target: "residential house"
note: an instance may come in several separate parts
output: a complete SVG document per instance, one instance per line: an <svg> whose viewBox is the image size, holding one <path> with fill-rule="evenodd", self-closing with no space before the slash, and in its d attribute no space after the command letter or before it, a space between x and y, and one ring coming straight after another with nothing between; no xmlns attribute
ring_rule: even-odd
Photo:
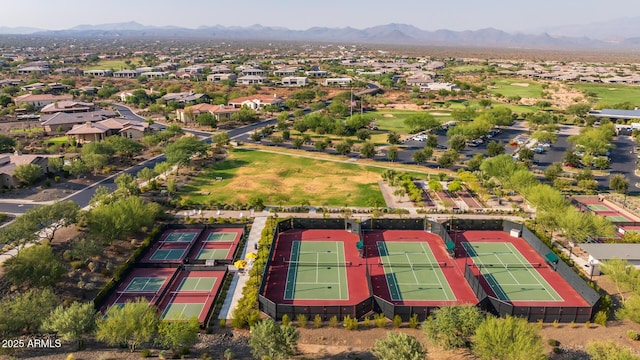
<svg viewBox="0 0 640 360"><path fill-rule="evenodd" d="M86 70L82 73L86 76L103 77L109 77L113 75L113 71L111 70L103 69L99 69L97 70Z"/></svg>
<svg viewBox="0 0 640 360"><path fill-rule="evenodd" d="M6 87L9 86L18 86L21 82L22 84L22 80L16 79L2 79L4 80L0 80L0 88Z"/></svg>
<svg viewBox="0 0 640 360"><path fill-rule="evenodd" d="M15 154L0 154L0 186L5 187L13 187L19 185L19 181L15 178L14 171L17 166L27 164L32 164L40 166L42 169L43 174L50 172L48 164L50 158L59 158L63 156L59 155L40 155L13 153Z"/></svg>
<svg viewBox="0 0 640 360"><path fill-rule="evenodd" d="M231 118L232 114L237 113L240 109L233 106L217 105L213 105L204 103L191 106L187 107L183 109L177 109L176 113L178 120L184 123L192 122L196 120L198 116L203 113L208 112L212 114L218 122L229 121Z"/></svg>
<svg viewBox="0 0 640 360"><path fill-rule="evenodd" d="M421 75L416 75L406 78L406 84L411 87L416 86L420 87L421 86L426 86L429 84L434 82L433 78L432 77L428 75L420 74Z"/></svg>
<svg viewBox="0 0 640 360"><path fill-rule="evenodd" d="M122 91L116 94L116 95L120 100L122 102L126 102L130 96L131 97L132 97L134 92L140 89L136 89L134 90L128 90ZM152 89L151 90L143 89L146 94L149 95L150 95L154 93Z"/></svg>
<svg viewBox="0 0 640 360"><path fill-rule="evenodd" d="M434 82L424 85L420 86L420 91L427 92L436 92L440 90L455 91L460 91L459 87L455 84L438 82Z"/></svg>
<svg viewBox="0 0 640 360"><path fill-rule="evenodd" d="M265 75L265 71L261 69L255 68L246 68L242 70L241 73L244 76L255 76L262 77Z"/></svg>
<svg viewBox="0 0 640 360"><path fill-rule="evenodd" d="M313 70L311 71L307 71L306 74L309 77L325 77L329 76L329 72L328 71L318 70Z"/></svg>
<svg viewBox="0 0 640 360"><path fill-rule="evenodd" d="M40 118L41 125L47 133L64 132L71 130L75 125L82 124L89 122L98 122L109 118L113 118L117 116L116 112L109 110L99 110L80 113L65 113L61 112L53 114L45 114Z"/></svg>
<svg viewBox="0 0 640 360"><path fill-rule="evenodd" d="M237 108L242 108L244 105L256 111L260 110L263 107L269 105L284 106L284 100L280 97L276 95L272 96L264 95L252 95L228 100L228 105Z"/></svg>
<svg viewBox="0 0 640 360"><path fill-rule="evenodd" d="M244 76L237 78L237 83L241 85L246 85L263 84L266 82L266 78L262 76L250 75L246 75L248 76Z"/></svg>
<svg viewBox="0 0 640 360"><path fill-rule="evenodd" d="M22 75L29 75L36 74L40 75L49 73L50 72L50 68L49 67L37 66L29 66L17 69L17 74Z"/></svg>
<svg viewBox="0 0 640 360"><path fill-rule="evenodd" d="M183 92L179 93L168 93L161 98L167 102L172 101L179 103L183 103L202 102L208 100L208 96L206 94L189 92Z"/></svg>
<svg viewBox="0 0 640 360"><path fill-rule="evenodd" d="M289 76L287 77L283 77L281 82L282 86L294 87L301 86L305 86L309 84L309 80L308 77L301 77Z"/></svg>
<svg viewBox="0 0 640 360"><path fill-rule="evenodd" d="M131 125L146 124L141 122L134 122L124 119L106 119L98 122L88 122L76 125L70 130L66 132L66 135L76 140L76 142L81 144L90 142L103 140L107 137L119 134L121 130Z"/></svg>
<svg viewBox="0 0 640 360"><path fill-rule="evenodd" d="M165 71L149 71L151 72L146 72L140 73L140 76L148 78L165 78L169 76L170 74L169 72Z"/></svg>
<svg viewBox="0 0 640 360"><path fill-rule="evenodd" d="M232 72L230 68L228 66L224 65L215 65L217 66L212 66L210 69L210 74L231 74Z"/></svg>
<svg viewBox="0 0 640 360"><path fill-rule="evenodd" d="M82 70L76 67L64 67L55 70L55 73L62 75L68 75L77 76L82 74L83 72Z"/></svg>
<svg viewBox="0 0 640 360"><path fill-rule="evenodd" d="M86 112L92 111L94 108L94 104L90 103L74 101L59 101L45 106L39 111L44 114L51 113L63 112L67 113Z"/></svg>
<svg viewBox="0 0 640 360"><path fill-rule="evenodd" d="M207 76L207 81L214 82L219 82L225 80L227 80L236 81L237 77L237 75L232 73L218 73L214 74L211 74Z"/></svg>
<svg viewBox="0 0 640 360"><path fill-rule="evenodd" d="M19 96L14 99L14 101L17 107L24 105L32 105L37 108L40 108L46 105L54 103L60 101L73 101L73 95L62 95L40 94L35 95L31 94L24 94L26 95Z"/></svg>
<svg viewBox="0 0 640 360"><path fill-rule="evenodd" d="M205 68L204 66L198 65L192 65L187 67L178 69L180 70L178 71L181 72L192 74L201 74L204 72Z"/></svg>
<svg viewBox="0 0 640 360"><path fill-rule="evenodd" d="M297 75L298 71L298 68L294 67L289 67L285 68L282 68L274 71L274 75L280 77L285 77L289 76L290 77Z"/></svg>
<svg viewBox="0 0 640 360"><path fill-rule="evenodd" d="M119 131L120 135L129 139L135 140L139 140L147 134L151 132L151 128L149 124L144 122L131 122Z"/></svg>
<svg viewBox="0 0 640 360"><path fill-rule="evenodd" d="M46 93L57 94L67 92L71 89L71 86L66 85L59 83L43 83L37 82L39 83L34 83L21 86L21 91L26 91L32 93L35 91L38 92L42 92Z"/></svg>
<svg viewBox="0 0 640 360"><path fill-rule="evenodd" d="M138 77L140 73L138 71L134 70L120 70L122 71L117 71L113 73L113 77L118 78L127 78L132 79Z"/></svg>
<svg viewBox="0 0 640 360"><path fill-rule="evenodd" d="M336 86L334 85L341 86L347 86L351 84L352 82L352 78L348 78L344 77L346 78L328 78L322 83L326 86Z"/></svg>

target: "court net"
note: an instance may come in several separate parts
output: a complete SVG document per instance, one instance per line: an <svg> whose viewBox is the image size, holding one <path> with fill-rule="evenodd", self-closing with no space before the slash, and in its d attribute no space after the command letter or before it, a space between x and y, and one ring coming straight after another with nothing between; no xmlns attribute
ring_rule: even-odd
<svg viewBox="0 0 640 360"><path fill-rule="evenodd" d="M211 296L211 290L205 290L201 291L197 290L188 290L184 291L171 291L167 294L173 297L207 297Z"/></svg>
<svg viewBox="0 0 640 360"><path fill-rule="evenodd" d="M488 264L473 264L476 268L483 269L491 269L493 268L498 269L502 268L503 269L516 269L523 268L527 269L544 267L544 264L540 263L512 263L502 264L504 263L496 264Z"/></svg>
<svg viewBox="0 0 640 360"><path fill-rule="evenodd" d="M410 268L414 269L427 268L443 268L447 266L447 262L437 262L433 263L414 263L416 264L408 263L378 263L378 266L384 267L395 268Z"/></svg>
<svg viewBox="0 0 640 360"><path fill-rule="evenodd" d="M286 261L285 259L285 264L290 266L305 267L351 267L353 262L349 261L332 263L334 262L308 262L290 261Z"/></svg>

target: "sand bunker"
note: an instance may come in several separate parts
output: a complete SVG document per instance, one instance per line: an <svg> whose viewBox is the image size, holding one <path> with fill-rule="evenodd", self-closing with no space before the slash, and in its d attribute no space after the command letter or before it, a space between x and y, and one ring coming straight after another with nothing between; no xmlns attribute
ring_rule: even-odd
<svg viewBox="0 0 640 360"><path fill-rule="evenodd" d="M527 83L512 83L511 85L514 86L527 87L530 85Z"/></svg>
<svg viewBox="0 0 640 360"><path fill-rule="evenodd" d="M393 118L394 116L395 115L388 113L386 113L382 115L383 117L388 118Z"/></svg>
<svg viewBox="0 0 640 360"><path fill-rule="evenodd" d="M430 112L431 115L436 116L448 116L452 115L450 113L438 112Z"/></svg>

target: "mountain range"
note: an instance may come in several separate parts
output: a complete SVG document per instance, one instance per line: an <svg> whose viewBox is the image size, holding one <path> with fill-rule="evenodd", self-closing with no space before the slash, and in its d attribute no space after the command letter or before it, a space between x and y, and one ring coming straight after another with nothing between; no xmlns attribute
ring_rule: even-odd
<svg viewBox="0 0 640 360"><path fill-rule="evenodd" d="M622 20L582 25L575 25L542 29L534 29L529 32L508 32L492 28L462 31L444 30L427 31L411 25L393 23L361 29L349 27L341 28L313 27L306 30L293 30L281 27L271 27L256 25L246 27L232 26L203 26L195 29L172 26L147 26L135 22L95 25L80 25L66 30L42 30L30 28L14 28L0 27L0 34L29 34L41 36L68 37L173 38L188 38L230 40L302 41L411 45L456 46L515 48L582 49L640 49L640 27L634 25L639 22L640 18L627 18Z"/></svg>

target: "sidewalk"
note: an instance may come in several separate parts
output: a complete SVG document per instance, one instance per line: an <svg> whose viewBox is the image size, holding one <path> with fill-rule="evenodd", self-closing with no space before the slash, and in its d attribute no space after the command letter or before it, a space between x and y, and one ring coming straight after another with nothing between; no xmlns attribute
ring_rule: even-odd
<svg viewBox="0 0 640 360"><path fill-rule="evenodd" d="M236 272L234 273L232 282L228 291L227 296L223 304L219 315L219 319L231 319L234 311L237 306L239 300L242 296L242 291L249 277L247 268L244 273ZM265 226L267 218L266 216L259 216L254 219L253 224L246 243L242 253L241 259L244 259L247 253L252 251L257 246L260 239L262 231Z"/></svg>

